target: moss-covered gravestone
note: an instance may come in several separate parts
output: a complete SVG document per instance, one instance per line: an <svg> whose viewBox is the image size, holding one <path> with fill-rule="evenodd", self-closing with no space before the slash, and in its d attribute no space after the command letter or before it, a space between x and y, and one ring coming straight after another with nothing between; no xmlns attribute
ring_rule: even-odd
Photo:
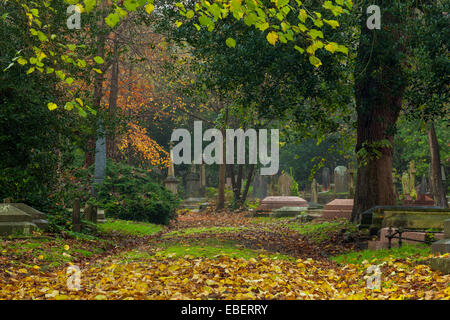
<svg viewBox="0 0 450 320"><path fill-rule="evenodd" d="M38 226L32 222L34 218L29 214L28 214L9 203L0 204L0 236L16 235L28 235L32 233L32 231L37 230Z"/></svg>

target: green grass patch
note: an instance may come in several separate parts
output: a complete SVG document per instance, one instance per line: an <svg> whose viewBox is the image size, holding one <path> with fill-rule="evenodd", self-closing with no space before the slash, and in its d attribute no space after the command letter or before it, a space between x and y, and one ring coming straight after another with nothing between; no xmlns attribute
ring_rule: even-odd
<svg viewBox="0 0 450 320"><path fill-rule="evenodd" d="M119 255L120 259L128 262L148 259L154 254L162 256L177 257L199 257L210 258L212 259L224 255L235 258L242 258L246 259L255 258L262 254L272 259L295 260L295 258L281 254L273 254L263 250L254 250L243 247L234 241L222 241L215 239L205 239L201 242L195 241L184 243L171 243L171 242L159 244L155 252L143 252L139 250L132 250Z"/></svg>
<svg viewBox="0 0 450 320"><path fill-rule="evenodd" d="M314 242L319 243L323 242L328 239L331 233L338 233L344 230L351 232L356 232L357 230L356 225L351 223L346 220L338 220L334 221L330 221L317 223L293 223L288 225L288 227L307 237Z"/></svg>
<svg viewBox="0 0 450 320"><path fill-rule="evenodd" d="M213 234L230 233L240 232L249 229L246 227L205 227L201 228L188 228L170 232L163 235L163 238L177 237L190 235L201 234L209 233Z"/></svg>
<svg viewBox="0 0 450 320"><path fill-rule="evenodd" d="M423 244L408 244L398 248L375 250L365 250L356 252L352 252L330 258L334 261L340 264L360 264L366 260L372 263L382 262L382 260L390 257L398 259L404 259L408 258L409 260L418 261L423 260L432 254L430 246Z"/></svg>
<svg viewBox="0 0 450 320"><path fill-rule="evenodd" d="M44 239L40 238L21 240L8 240L0 242L0 256L6 256L8 265L19 267L23 266L30 268L36 265L40 266L42 271L46 271L50 268L58 267L74 261L80 257L89 257L104 252L104 246L108 241L98 239L97 241L75 240L69 240L59 237L49 239Z"/></svg>
<svg viewBox="0 0 450 320"><path fill-rule="evenodd" d="M295 217L254 217L251 219L251 223L260 224L267 224L281 222L285 222L290 220L294 218Z"/></svg>
<svg viewBox="0 0 450 320"><path fill-rule="evenodd" d="M163 230L163 226L149 223L141 222L137 222L121 220L108 220L107 222L99 225L100 230L104 232L116 232L129 235L143 236L147 236L155 234Z"/></svg>

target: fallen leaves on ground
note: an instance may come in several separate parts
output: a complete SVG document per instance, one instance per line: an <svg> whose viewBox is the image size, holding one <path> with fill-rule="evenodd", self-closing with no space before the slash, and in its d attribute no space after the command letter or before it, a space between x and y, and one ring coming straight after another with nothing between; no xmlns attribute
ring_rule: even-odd
<svg viewBox="0 0 450 320"><path fill-rule="evenodd" d="M177 258L157 254L144 260L130 263L123 263L119 260L103 259L93 266L85 265L81 270L81 290L72 292L67 286L68 275L64 269L53 273L42 273L36 270L21 280L5 279L0 282L0 299L90 299L94 300L115 299L294 299L450 299L449 277L430 270L428 266L391 259L387 260L380 266L382 287L378 290L369 289L366 284L368 264L338 266L330 262L318 261L311 259L299 259L294 262L271 259L263 255L248 260L223 256L214 259L189 257Z"/></svg>

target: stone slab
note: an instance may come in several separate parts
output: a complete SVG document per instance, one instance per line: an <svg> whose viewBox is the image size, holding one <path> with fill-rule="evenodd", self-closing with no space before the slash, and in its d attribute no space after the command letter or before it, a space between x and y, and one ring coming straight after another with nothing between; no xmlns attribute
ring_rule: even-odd
<svg viewBox="0 0 450 320"><path fill-rule="evenodd" d="M30 235L32 231L33 231L39 228L34 223L28 222L0 222L0 236L5 236L17 234L28 235Z"/></svg>
<svg viewBox="0 0 450 320"><path fill-rule="evenodd" d="M270 196L263 199L260 204L256 211L258 213L269 213L275 209L279 209L283 207L308 207L308 203L303 199L299 197L293 196Z"/></svg>
<svg viewBox="0 0 450 320"><path fill-rule="evenodd" d="M450 274L450 258L431 258L429 261L429 262L431 269L435 270L440 271L444 274Z"/></svg>
<svg viewBox="0 0 450 320"><path fill-rule="evenodd" d="M444 221L444 234L446 239L450 239L450 219Z"/></svg>
<svg viewBox="0 0 450 320"><path fill-rule="evenodd" d="M10 204L0 204L0 222L31 222L33 218L32 217L32 216L26 213L21 210Z"/></svg>
<svg viewBox="0 0 450 320"><path fill-rule="evenodd" d="M344 218L350 219L353 207L354 200L352 199L336 199L332 201L325 205L323 212L323 216L321 216L325 219Z"/></svg>
<svg viewBox="0 0 450 320"><path fill-rule="evenodd" d="M431 246L431 251L432 249L433 253L438 253L442 254L446 253L450 253L450 239L443 239L433 243Z"/></svg>

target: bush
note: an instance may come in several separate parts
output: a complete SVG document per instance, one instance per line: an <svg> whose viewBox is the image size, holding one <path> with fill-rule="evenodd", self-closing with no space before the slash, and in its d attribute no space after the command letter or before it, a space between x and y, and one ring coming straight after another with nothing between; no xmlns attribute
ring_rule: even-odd
<svg viewBox="0 0 450 320"><path fill-rule="evenodd" d="M133 167L123 164L119 164L109 161L107 168L107 176L102 185L97 186L98 194L94 204L105 209L105 216L126 220L143 221L158 224L168 225L171 219L175 218L176 212L175 210L179 202L178 198L168 190L156 183L152 182L148 172L145 170Z"/></svg>

